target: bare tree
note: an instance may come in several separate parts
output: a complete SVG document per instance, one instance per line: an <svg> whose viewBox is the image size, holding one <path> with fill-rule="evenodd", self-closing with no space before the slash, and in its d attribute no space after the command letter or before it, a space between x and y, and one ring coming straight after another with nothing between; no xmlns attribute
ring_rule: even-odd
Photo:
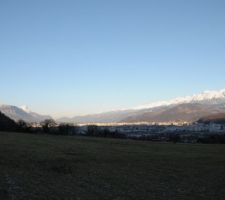
<svg viewBox="0 0 225 200"><path fill-rule="evenodd" d="M57 125L55 121L52 119L47 119L42 122L41 123L42 128L45 133L49 133L50 132L50 128L51 128Z"/></svg>

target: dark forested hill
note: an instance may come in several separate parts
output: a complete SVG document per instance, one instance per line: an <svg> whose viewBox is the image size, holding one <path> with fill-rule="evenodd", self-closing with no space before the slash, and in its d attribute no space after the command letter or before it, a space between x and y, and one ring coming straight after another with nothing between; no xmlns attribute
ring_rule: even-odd
<svg viewBox="0 0 225 200"><path fill-rule="evenodd" d="M17 125L16 122L11 119L3 114L3 113L0 112L0 131L12 131L17 129Z"/></svg>
<svg viewBox="0 0 225 200"><path fill-rule="evenodd" d="M209 122L217 123L221 123L225 124L225 113L217 113L219 114L215 114L204 117L199 120L199 122L206 123L211 123Z"/></svg>

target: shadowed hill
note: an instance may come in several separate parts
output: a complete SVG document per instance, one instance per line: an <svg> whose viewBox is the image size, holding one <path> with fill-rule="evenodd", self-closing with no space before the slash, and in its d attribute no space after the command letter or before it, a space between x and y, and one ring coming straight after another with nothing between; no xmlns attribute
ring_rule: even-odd
<svg viewBox="0 0 225 200"><path fill-rule="evenodd" d="M14 121L8 117L4 115L4 114L0 112L0 130L3 131L12 131L17 129L18 127L18 126L15 121Z"/></svg>
<svg viewBox="0 0 225 200"><path fill-rule="evenodd" d="M212 122L217 123L221 123L225 124L225 113L220 113L216 114L210 115L209 116L201 118L198 122L204 123L208 123Z"/></svg>

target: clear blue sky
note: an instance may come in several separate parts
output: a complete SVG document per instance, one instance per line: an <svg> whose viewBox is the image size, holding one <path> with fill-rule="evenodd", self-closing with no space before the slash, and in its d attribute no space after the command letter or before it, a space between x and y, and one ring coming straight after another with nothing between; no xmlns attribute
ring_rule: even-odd
<svg viewBox="0 0 225 200"><path fill-rule="evenodd" d="M56 116L69 114L73 115L100 112L108 110L131 107L152 101L169 99L178 96L189 95L206 90L215 90L225 88L225 0L219 0L96 0L0 0L0 103L11 104L19 106L25 104L36 112L52 114Z"/></svg>

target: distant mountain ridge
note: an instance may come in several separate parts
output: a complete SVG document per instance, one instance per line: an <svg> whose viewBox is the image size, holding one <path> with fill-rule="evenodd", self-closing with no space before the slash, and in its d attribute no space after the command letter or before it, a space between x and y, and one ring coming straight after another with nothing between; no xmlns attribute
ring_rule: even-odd
<svg viewBox="0 0 225 200"><path fill-rule="evenodd" d="M139 106L133 109L143 109L159 107L164 106L176 105L183 104L193 103L210 104L217 104L224 103L225 101L225 89L217 91L205 91L199 94L197 94L190 96L180 97L167 101L161 101L155 102L148 104Z"/></svg>
<svg viewBox="0 0 225 200"><path fill-rule="evenodd" d="M47 115L42 115L32 112L26 108L25 110L25 107L20 108L16 106L8 105L1 105L0 108L0 112L1 112L10 118L16 121L21 120L23 120L27 122L40 122L46 119L50 119L52 117Z"/></svg>
<svg viewBox="0 0 225 200"><path fill-rule="evenodd" d="M107 112L99 114L95 114L83 116L77 116L70 118L59 119L59 121L71 122L76 123L113 123L122 122L127 123L148 122L152 123L153 122L163 123L164 122L192 122L197 120L202 117L209 115L214 114L225 112L225 88L224 90L214 91L206 91L199 94L194 95L190 96L176 98L168 101L164 101L154 102L149 104L136 107L132 109L122 110Z"/></svg>
<svg viewBox="0 0 225 200"><path fill-rule="evenodd" d="M144 112L139 115L135 116L131 116L123 120L123 122L133 123L136 122L162 123L187 122L192 122L196 121L200 118L212 114L223 112L225 112L225 107L222 105L214 104L210 104L191 103L187 104L182 104L171 106L165 107L160 111L148 111Z"/></svg>
<svg viewBox="0 0 225 200"><path fill-rule="evenodd" d="M168 101L164 101L154 102L149 104L136 107L131 109L123 110L112 111L98 114L87 115L83 116L76 116L72 118L62 118L57 120L58 122L81 123L85 124L90 123L135 123L147 122L152 123L185 122L193 122L207 116L213 115L214 114L225 113L225 88L224 90L214 91L206 91L195 95L183 97L176 98ZM52 117L47 115L41 115L37 113L31 112L27 106L18 107L9 105L0 105L0 111L10 118L16 121L21 120L28 122L39 122Z"/></svg>

